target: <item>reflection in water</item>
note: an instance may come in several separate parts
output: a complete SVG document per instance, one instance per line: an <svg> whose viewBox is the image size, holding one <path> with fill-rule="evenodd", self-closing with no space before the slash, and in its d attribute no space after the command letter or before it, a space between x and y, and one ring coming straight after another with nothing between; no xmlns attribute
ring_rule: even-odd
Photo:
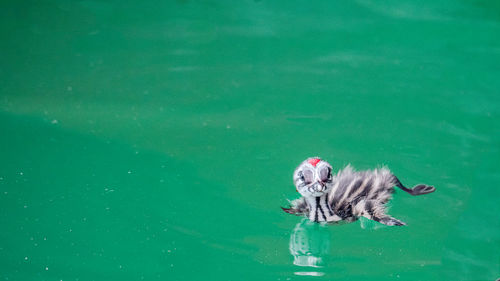
<svg viewBox="0 0 500 281"><path fill-rule="evenodd" d="M331 237L330 236L330 232L324 225L312 222L305 217L301 222L297 224L291 234L289 247L290 251L294 258L294 266L321 268L324 264L324 257L329 253ZM325 274L322 272L295 272L296 275L300 275L321 276Z"/></svg>

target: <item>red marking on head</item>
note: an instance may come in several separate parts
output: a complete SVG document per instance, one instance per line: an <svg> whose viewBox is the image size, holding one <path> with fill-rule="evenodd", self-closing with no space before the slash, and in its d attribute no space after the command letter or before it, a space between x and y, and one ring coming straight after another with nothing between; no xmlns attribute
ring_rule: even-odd
<svg viewBox="0 0 500 281"><path fill-rule="evenodd" d="M317 167L315 166L322 160L318 158L312 158L308 160L308 164L309 162L313 167Z"/></svg>

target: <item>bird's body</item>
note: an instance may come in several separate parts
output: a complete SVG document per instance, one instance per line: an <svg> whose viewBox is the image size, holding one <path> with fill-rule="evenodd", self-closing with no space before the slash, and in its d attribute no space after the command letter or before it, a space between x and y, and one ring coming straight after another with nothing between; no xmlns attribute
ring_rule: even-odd
<svg viewBox="0 0 500 281"><path fill-rule="evenodd" d="M391 199L395 185L414 196L434 192L434 187L423 185L418 185L412 189L405 188L398 179L386 168L364 171L354 171L352 167L348 166L338 172L335 176L331 174L332 167L325 161L314 158L310 158L302 163L294 172L294 181L298 191L303 196L299 199L292 201L290 208L283 208L286 212L298 215L305 215L312 221L323 222L355 221L361 216L388 225L403 225L406 224L386 214L386 203Z"/></svg>

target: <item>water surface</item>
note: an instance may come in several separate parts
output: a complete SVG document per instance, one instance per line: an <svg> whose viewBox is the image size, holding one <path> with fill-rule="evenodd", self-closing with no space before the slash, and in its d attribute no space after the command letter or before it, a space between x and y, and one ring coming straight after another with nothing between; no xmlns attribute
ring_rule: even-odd
<svg viewBox="0 0 500 281"><path fill-rule="evenodd" d="M0 278L11 280L303 280L308 273L325 280L494 280L500 277L500 210L499 204L500 114L500 12L494 1L456 1L416 3L409 1L376 2L361 0L348 2L192 1L134 3L130 1L56 1L2 3L0 13L2 63L0 67ZM390 213L409 224L405 227L379 227L365 221L336 226L307 228L308 238L322 255L323 268L295 266L289 242L302 218L284 214L279 207L298 196L292 184L293 169L308 156L321 156L338 169L349 163L360 170L386 165L408 186L423 182L436 186L436 193L415 198L397 191Z"/></svg>

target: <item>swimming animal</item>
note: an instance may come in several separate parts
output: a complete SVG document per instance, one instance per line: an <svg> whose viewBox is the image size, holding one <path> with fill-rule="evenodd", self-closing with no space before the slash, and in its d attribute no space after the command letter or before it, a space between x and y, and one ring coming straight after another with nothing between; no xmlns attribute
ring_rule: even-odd
<svg viewBox="0 0 500 281"><path fill-rule="evenodd" d="M295 169L293 177L296 188L302 197L290 202L290 206L282 209L287 213L306 216L313 222L333 222L346 221L351 222L363 217L391 226L398 226L405 225L405 223L386 214L386 204L391 198L395 186L408 193L415 196L434 192L436 188L423 184L417 185L410 189L404 186L397 177L386 168L364 171L356 171L349 165L339 171L336 175L332 175L332 166L327 162L318 158L308 158Z"/></svg>

